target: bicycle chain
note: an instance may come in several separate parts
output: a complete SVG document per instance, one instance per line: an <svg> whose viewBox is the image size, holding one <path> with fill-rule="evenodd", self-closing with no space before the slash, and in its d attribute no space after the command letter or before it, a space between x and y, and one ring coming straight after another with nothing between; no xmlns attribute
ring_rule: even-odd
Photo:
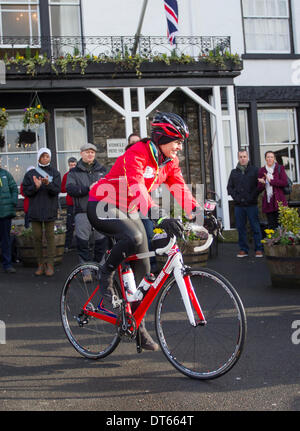
<svg viewBox="0 0 300 431"><path fill-rule="evenodd" d="M132 314L129 313L122 310L121 314L117 321L117 324L119 329L119 333L121 336L125 336L131 339L135 339L136 338L137 330L136 323L135 319Z"/></svg>

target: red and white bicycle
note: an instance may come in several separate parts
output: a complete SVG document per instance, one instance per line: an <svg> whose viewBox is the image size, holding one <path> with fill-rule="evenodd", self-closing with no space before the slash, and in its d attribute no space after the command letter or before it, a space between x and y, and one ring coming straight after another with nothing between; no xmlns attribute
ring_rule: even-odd
<svg viewBox="0 0 300 431"><path fill-rule="evenodd" d="M215 271L206 268L192 269L184 265L183 257L174 237L169 237L166 244L155 251L129 257L126 261L127 265L134 260L157 255L167 255L166 262L157 277L152 280L147 291L139 291L139 301L135 303L135 312L131 308L132 302L128 302L124 285L121 264L118 270L118 280L114 286L113 307L110 311L103 306L103 300L99 292L99 282L98 277L99 265L95 263L87 263L77 266L67 278L62 291L60 309L63 327L68 338L75 349L85 357L93 359L104 358L115 350L123 336L136 340L138 353L141 349L138 327L154 299L158 296L155 315L156 332L162 351L173 366L178 370L191 378L200 379L213 379L226 373L234 366L240 357L245 341L247 327L245 311L241 299L229 281ZM206 244L196 251L205 250L214 238L209 234ZM88 272L88 283L85 276Z"/></svg>

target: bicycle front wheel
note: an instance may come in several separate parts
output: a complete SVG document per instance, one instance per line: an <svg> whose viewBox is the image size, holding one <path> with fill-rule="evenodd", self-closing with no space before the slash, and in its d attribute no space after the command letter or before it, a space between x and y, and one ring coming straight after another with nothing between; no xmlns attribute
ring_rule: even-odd
<svg viewBox="0 0 300 431"><path fill-rule="evenodd" d="M233 287L224 277L213 271L205 268L197 270L189 270L184 277L189 276L190 280L204 316L206 323L201 324L195 310L194 313L195 319L198 323L196 327L192 326L189 321L179 288L173 276L169 282L161 292L156 309L156 331L163 352L174 367L187 376L197 379L211 379L219 377L229 371L240 357L244 345L246 333L246 317L243 305L237 293Z"/></svg>
<svg viewBox="0 0 300 431"><path fill-rule="evenodd" d="M61 320L66 334L70 342L77 351L82 355L91 359L100 359L113 352L120 342L120 338L117 325L113 324L101 319L101 313L106 316L117 317L112 311L101 308L102 301L101 294L96 290L99 283L98 278L99 265L95 263L86 263L76 267L67 278L62 291L60 305ZM83 310L84 305L91 312L99 313L99 318L87 315ZM115 294L119 296L118 288L115 285Z"/></svg>

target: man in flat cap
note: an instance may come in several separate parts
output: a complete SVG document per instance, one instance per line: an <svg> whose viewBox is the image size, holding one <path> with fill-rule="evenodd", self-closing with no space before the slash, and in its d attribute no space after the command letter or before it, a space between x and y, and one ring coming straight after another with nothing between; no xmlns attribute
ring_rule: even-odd
<svg viewBox="0 0 300 431"><path fill-rule="evenodd" d="M95 240L94 251L94 258L90 257L89 241L92 231L92 227L87 217L87 206L90 188L102 177L107 173L106 168L99 164L95 159L97 147L91 143L86 143L80 147L81 158L73 169L68 173L66 185L66 192L73 198L75 218L75 233L79 258L81 263L93 260L99 262L108 248L109 243L106 237L95 230L93 231ZM89 281L90 274L86 274L85 281Z"/></svg>

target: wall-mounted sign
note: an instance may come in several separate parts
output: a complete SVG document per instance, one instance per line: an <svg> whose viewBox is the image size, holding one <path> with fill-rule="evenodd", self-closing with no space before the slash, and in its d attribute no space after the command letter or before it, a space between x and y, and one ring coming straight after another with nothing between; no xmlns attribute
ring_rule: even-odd
<svg viewBox="0 0 300 431"><path fill-rule="evenodd" d="M107 139L107 154L108 158L116 158L123 154L125 150L125 148L127 144L127 140L125 139L120 139Z"/></svg>

